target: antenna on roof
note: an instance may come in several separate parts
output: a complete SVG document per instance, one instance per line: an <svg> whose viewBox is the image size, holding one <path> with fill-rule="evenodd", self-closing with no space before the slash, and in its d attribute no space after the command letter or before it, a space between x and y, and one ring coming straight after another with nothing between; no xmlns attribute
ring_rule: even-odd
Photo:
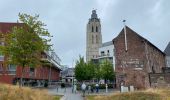
<svg viewBox="0 0 170 100"><path fill-rule="evenodd" d="M124 28L125 41L125 50L127 53L127 42L126 29L126 22L125 24L126 20L123 20Z"/></svg>

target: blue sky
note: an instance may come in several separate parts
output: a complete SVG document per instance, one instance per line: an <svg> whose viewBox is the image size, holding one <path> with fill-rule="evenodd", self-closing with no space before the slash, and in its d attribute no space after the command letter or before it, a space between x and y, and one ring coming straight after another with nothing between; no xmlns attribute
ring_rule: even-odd
<svg viewBox="0 0 170 100"><path fill-rule="evenodd" d="M167 45L170 40L170 1L168 0L0 0L0 11L1 15L0 18L0 22L16 22L18 19L18 13L25 13L33 15L38 14L40 15L40 19L47 25L46 27L51 34L53 35L52 42L54 45L54 51L58 54L62 61L62 64L71 66L75 64L75 62L79 55L85 56L86 46L86 25L93 9L97 9L97 13L100 19L101 19L102 31L103 42L111 41L115 37L116 37L121 30L123 26L122 20L125 19L127 20L126 24L132 29L148 40L159 48L163 51Z"/></svg>

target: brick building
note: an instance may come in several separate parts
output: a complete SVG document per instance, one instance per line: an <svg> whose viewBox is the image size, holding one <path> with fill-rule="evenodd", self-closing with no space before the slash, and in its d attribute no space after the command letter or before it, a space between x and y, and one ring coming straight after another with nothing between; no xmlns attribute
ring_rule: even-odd
<svg viewBox="0 0 170 100"><path fill-rule="evenodd" d="M116 74L116 82L118 87L122 84L126 86L132 85L136 88L140 88L138 89L150 87L149 77L149 73L160 73L162 72L162 68L166 66L165 63L165 54L158 48L146 39L141 36L135 32L127 26L125 26L116 38L113 39L113 41L115 48L115 53L116 65L115 63L116 69L115 68ZM126 36L125 34L126 31Z"/></svg>
<svg viewBox="0 0 170 100"><path fill-rule="evenodd" d="M164 52L166 55L166 66L169 67L170 67L170 41L169 43L164 51Z"/></svg>
<svg viewBox="0 0 170 100"><path fill-rule="evenodd" d="M35 85L33 84L38 84L40 85L45 83L46 82L53 81L57 81L59 80L60 70L60 58L53 52L42 52L41 54L43 65L36 68L25 67L24 69L24 73L23 78L24 84L30 84ZM22 68L21 66L11 65L11 64L7 66L4 65L5 57L0 50L0 82L5 83L11 84L15 83L20 80L21 76ZM14 26L21 26L24 24L20 23L4 23L0 22L0 34L8 34ZM2 38L1 36L0 41L0 45L4 46L5 45L3 36Z"/></svg>

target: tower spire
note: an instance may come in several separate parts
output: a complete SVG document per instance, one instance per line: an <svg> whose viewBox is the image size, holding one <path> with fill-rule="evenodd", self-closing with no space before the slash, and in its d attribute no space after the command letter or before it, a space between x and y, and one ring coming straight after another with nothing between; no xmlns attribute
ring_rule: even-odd
<svg viewBox="0 0 170 100"><path fill-rule="evenodd" d="M91 18L98 18L97 13L96 15L96 10L94 8L92 11Z"/></svg>

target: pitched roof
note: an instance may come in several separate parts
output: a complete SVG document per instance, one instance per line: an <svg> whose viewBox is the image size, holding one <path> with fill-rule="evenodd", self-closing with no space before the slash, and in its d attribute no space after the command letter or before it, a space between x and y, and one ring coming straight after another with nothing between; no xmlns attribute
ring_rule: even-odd
<svg viewBox="0 0 170 100"><path fill-rule="evenodd" d="M164 53L168 56L170 56L170 41L169 43L164 51Z"/></svg>
<svg viewBox="0 0 170 100"><path fill-rule="evenodd" d="M106 42L102 44L102 47L113 45L113 42L111 41L107 42Z"/></svg>
<svg viewBox="0 0 170 100"><path fill-rule="evenodd" d="M159 51L164 55L166 54L162 51L148 40L143 37L133 30L127 26L125 26L128 33L128 30L131 31L145 41L149 44L151 45ZM123 28L117 37L112 40L113 42L114 44L114 42L117 38L124 30L124 28Z"/></svg>
<svg viewBox="0 0 170 100"><path fill-rule="evenodd" d="M0 33L7 33L11 31L13 27L18 26L22 26L24 24L22 23L16 23L4 22L0 22Z"/></svg>

